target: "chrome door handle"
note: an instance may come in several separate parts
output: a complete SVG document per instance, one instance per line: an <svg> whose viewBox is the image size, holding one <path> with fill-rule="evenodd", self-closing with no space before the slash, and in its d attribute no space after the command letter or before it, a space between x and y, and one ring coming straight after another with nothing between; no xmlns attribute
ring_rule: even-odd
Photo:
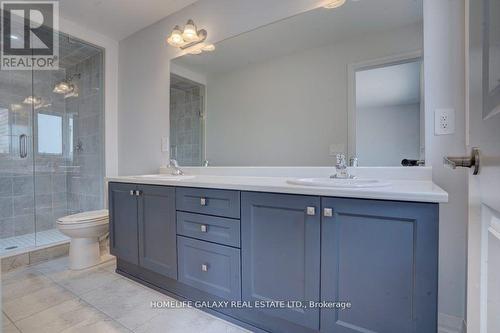
<svg viewBox="0 0 500 333"><path fill-rule="evenodd" d="M451 168L451 169L455 169L459 167L473 168L473 175L478 175L480 170L480 148L472 148L472 152L470 157L444 157L443 161L444 165Z"/></svg>
<svg viewBox="0 0 500 333"><path fill-rule="evenodd" d="M26 158L28 154L27 139L27 135L23 134L22 133L19 137L19 154L20 158Z"/></svg>

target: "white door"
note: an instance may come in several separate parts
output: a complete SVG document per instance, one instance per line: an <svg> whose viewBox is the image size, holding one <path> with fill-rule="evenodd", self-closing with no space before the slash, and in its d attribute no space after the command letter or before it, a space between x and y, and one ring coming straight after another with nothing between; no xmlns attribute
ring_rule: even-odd
<svg viewBox="0 0 500 333"><path fill-rule="evenodd" d="M468 83L469 147L480 147L480 173L476 176L469 174L469 215L468 238L468 279L467 302L467 332L472 333L500 333L500 0L469 0L468 25L469 35L468 42L469 68Z"/></svg>

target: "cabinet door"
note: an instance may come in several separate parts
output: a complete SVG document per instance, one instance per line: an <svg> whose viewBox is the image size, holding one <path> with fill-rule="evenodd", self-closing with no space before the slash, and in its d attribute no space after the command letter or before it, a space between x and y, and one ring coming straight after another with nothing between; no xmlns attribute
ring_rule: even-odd
<svg viewBox="0 0 500 333"><path fill-rule="evenodd" d="M110 253L121 259L134 264L138 264L138 231L137 227L138 209L137 197L135 195L136 186L134 184L116 183L109 183L109 205L110 227Z"/></svg>
<svg viewBox="0 0 500 333"><path fill-rule="evenodd" d="M323 198L322 207L333 209L332 217L322 217L322 283L321 288L323 301L349 301L352 305L351 309L341 310L323 309L321 315L322 333L350 333L369 332L378 333L437 332L437 283L438 261L438 205L430 204L332 198Z"/></svg>
<svg viewBox="0 0 500 333"><path fill-rule="evenodd" d="M138 221L139 229L139 262L140 266L171 278L177 279L176 229L175 214L175 189L172 187L148 185L140 185L139 206L139 217Z"/></svg>
<svg viewBox="0 0 500 333"><path fill-rule="evenodd" d="M242 196L241 232L242 272L242 299L246 301L319 301L320 286L320 197L244 192ZM262 309L267 315L279 318L313 329L319 329L319 310L313 308L307 309L291 308L289 309ZM313 207L315 211L310 210L308 216L307 207Z"/></svg>

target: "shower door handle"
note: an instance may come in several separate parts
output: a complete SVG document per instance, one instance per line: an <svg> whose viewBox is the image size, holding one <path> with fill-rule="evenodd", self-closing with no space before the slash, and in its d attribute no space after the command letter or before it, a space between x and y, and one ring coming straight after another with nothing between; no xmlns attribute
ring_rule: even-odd
<svg viewBox="0 0 500 333"><path fill-rule="evenodd" d="M19 152L20 158L26 158L28 154L27 137L27 135L23 134L19 136Z"/></svg>

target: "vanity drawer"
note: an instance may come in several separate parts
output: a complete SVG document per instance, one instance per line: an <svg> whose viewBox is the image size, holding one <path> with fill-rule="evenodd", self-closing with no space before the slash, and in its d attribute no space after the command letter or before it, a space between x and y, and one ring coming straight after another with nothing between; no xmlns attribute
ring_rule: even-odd
<svg viewBox="0 0 500 333"><path fill-rule="evenodd" d="M177 212L177 234L194 238L236 247L240 247L240 220L235 219L218 217L184 212Z"/></svg>
<svg viewBox="0 0 500 333"><path fill-rule="evenodd" d="M210 189L187 188L176 188L176 200L177 210L189 212L206 214L227 217L236 218L240 217L240 191Z"/></svg>
<svg viewBox="0 0 500 333"><path fill-rule="evenodd" d="M233 248L179 236L177 237L178 255L178 261L179 281L193 287L219 297L232 300L241 300L240 250Z"/></svg>

